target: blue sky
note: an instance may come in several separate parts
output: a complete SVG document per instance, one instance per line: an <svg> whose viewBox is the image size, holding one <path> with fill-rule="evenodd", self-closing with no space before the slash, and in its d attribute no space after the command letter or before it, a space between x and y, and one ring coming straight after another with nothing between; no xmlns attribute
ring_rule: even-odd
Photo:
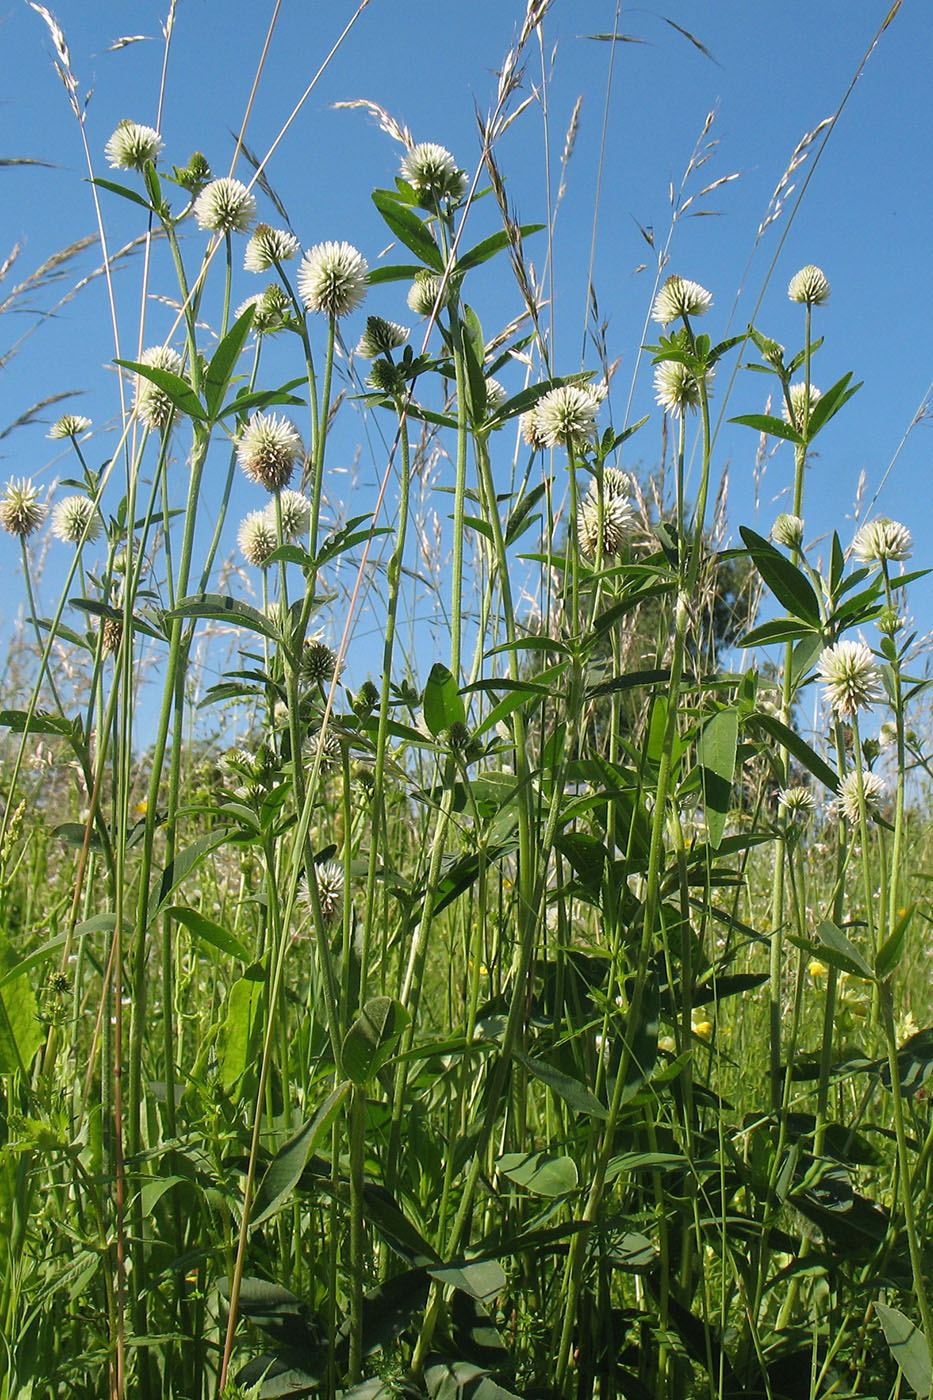
<svg viewBox="0 0 933 1400"><path fill-rule="evenodd" d="M622 357L613 385L613 420L623 418L656 270L639 224L663 244L670 222L669 184L678 185L708 114L717 112L707 139L717 143L690 190L737 173L695 207L717 212L677 222L668 269L703 283L716 297L707 328L715 335L744 328L762 289L797 192L755 246L757 232L798 141L836 108L890 6L884 1L671 0L656 10L617 7L602 0L555 0L544 23L551 178L556 189L563 141L578 96L583 103L554 245L554 365L561 374L579 369L600 147L605 145L593 278L611 358ZM928 234L933 206L929 168L933 131L928 72L933 43L933 6L906 0L873 53L819 161L764 294L757 325L789 346L799 342L801 314L786 298L787 279L804 262L823 266L833 293L815 328L827 341L814 362L813 380L824 389L850 369L865 385L823 435L807 480L807 536L812 540L835 525L847 545L860 475L864 473L864 506L904 521L914 533L916 566L933 561L933 522L927 503L932 426L912 423L933 378ZM370 200L372 188L392 183L401 151L364 112L335 109L336 102L365 98L383 105L420 140L440 141L471 173L479 156L475 111L490 108L501 61L524 14L523 2L475 0L463 5L413 0L371 0L269 164L268 173L305 248L328 238L351 240L374 265L390 240ZM0 257L24 244L0 295L52 253L95 227L76 124L54 70L48 33L41 17L20 0L0 17L3 62L0 155L50 161L55 168L6 167L0 217ZM163 164L181 164L198 148L225 174L273 6L240 0L180 0L169 62ZM51 8L64 29L87 108L87 137L102 176L104 144L121 117L153 125L162 54L160 6L128 0L63 0ZM112 351L103 284L98 280L38 329L2 372L0 429L47 393L84 390L69 406L102 424L114 414ZM284 0L247 140L262 155L356 7L343 1ZM729 469L729 522L768 530L793 471L788 444L777 450L755 488L756 435L725 426L717 443L717 467ZM536 99L506 134L497 155L522 221L547 220L545 123ZM0 477L31 475L44 485L70 470L38 422L0 438ZM521 308L502 265L466 290L490 335ZM633 417L654 411L623 465L649 467L659 454L660 424L644 362L635 387ZM14 617L19 596L17 553L5 539L0 544L3 623ZM764 377L740 371L729 402L729 415L763 410ZM365 309L410 323L402 285L374 290ZM142 230L130 206L104 200L111 238L118 242ZM118 282L128 345L137 311L138 269L127 268ZM933 585L916 584L910 600L920 630L933 629ZM366 448L354 470L361 511L380 462ZM23 313L2 316L0 355L31 322ZM607 108L610 45L586 36L613 30L643 41L617 44ZM530 48L524 93L541 92L540 59ZM168 311L156 303L150 311L151 344L169 328ZM470 243L491 231L494 210L477 207ZM229 539L241 514L259 504L239 486ZM351 420L342 450L349 466L362 435ZM233 298L259 290L256 279L239 272ZM55 557L50 555L46 603L54 600ZM155 36L110 53L121 36ZM815 145L796 176L797 191L811 167ZM529 256L541 266L545 245L529 242ZM713 56L706 55L673 26L689 30ZM167 268L153 287L171 293Z"/></svg>

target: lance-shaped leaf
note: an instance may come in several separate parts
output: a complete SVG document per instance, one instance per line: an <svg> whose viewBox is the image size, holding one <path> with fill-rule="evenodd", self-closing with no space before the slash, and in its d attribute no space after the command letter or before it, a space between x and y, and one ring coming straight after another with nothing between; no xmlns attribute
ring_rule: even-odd
<svg viewBox="0 0 933 1400"><path fill-rule="evenodd" d="M425 266L438 273L444 270L444 259L433 237L423 222L412 209L400 203L397 197L384 190L374 190L371 198L393 234L419 258Z"/></svg>
<svg viewBox="0 0 933 1400"><path fill-rule="evenodd" d="M132 371L155 384L166 396L177 411L199 421L205 421L208 416L198 397L188 382L173 372L140 362L118 359L114 362L121 367Z"/></svg>
<svg viewBox="0 0 933 1400"><path fill-rule="evenodd" d="M256 1226L270 1216L291 1192L298 1182L319 1137L332 1121L340 1105L350 1089L350 1081L346 1080L334 1088L312 1118L278 1150L266 1170L258 1189L250 1222Z"/></svg>
<svg viewBox="0 0 933 1400"><path fill-rule="evenodd" d="M205 399L209 417L213 418L217 415L232 374L247 339L256 307L251 304L236 321L218 345L205 372L204 381Z"/></svg>
<svg viewBox="0 0 933 1400"><path fill-rule="evenodd" d="M466 717L465 706L453 675L443 663L434 663L427 682L422 701L424 719L430 733L435 737L457 723L465 723Z"/></svg>
<svg viewBox="0 0 933 1400"><path fill-rule="evenodd" d="M769 542L746 527L740 527L740 532L750 555L760 575L781 603L792 615L816 626L821 624L819 602L810 581L797 567Z"/></svg>

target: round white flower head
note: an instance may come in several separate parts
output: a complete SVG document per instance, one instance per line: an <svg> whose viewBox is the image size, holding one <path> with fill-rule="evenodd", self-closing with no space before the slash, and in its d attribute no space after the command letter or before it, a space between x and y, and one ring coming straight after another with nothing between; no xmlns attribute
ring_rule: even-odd
<svg viewBox="0 0 933 1400"><path fill-rule="evenodd" d="M884 721L880 727L878 737L879 748L883 749L895 747L897 741L897 726L896 721Z"/></svg>
<svg viewBox="0 0 933 1400"><path fill-rule="evenodd" d="M256 567L264 567L277 546L278 542L275 521L270 519L266 510L250 512L242 521L239 528L237 538L240 549L249 565Z"/></svg>
<svg viewBox="0 0 933 1400"><path fill-rule="evenodd" d="M546 446L537 421L536 413L533 409L520 416L520 428L522 437L525 443L535 451L542 450Z"/></svg>
<svg viewBox="0 0 933 1400"><path fill-rule="evenodd" d="M459 199L466 191L466 178L464 172L458 169L451 154L443 147L434 143L422 143L412 148L402 161L400 176L421 195L433 199L447 198Z"/></svg>
<svg viewBox="0 0 933 1400"><path fill-rule="evenodd" d="M798 516L786 513L780 513L776 518L771 528L770 534L773 541L791 550L799 550L802 546L804 534L804 520Z"/></svg>
<svg viewBox="0 0 933 1400"><path fill-rule="evenodd" d="M699 381L686 365L681 362L671 360L662 362L656 366L654 374L654 384L656 401L658 405L674 414L683 415L687 409L695 410L699 406L701 399ZM713 370L706 373L706 385L708 394L713 376Z"/></svg>
<svg viewBox="0 0 933 1400"><path fill-rule="evenodd" d="M256 334L265 334L273 332L281 328L289 309L288 296L278 284L270 284L264 291L246 299L236 308L235 319L239 319L249 306L255 307L251 328Z"/></svg>
<svg viewBox="0 0 933 1400"><path fill-rule="evenodd" d="M249 272L260 273L267 271L284 262L296 257L300 250L300 243L296 236L289 231L276 229L264 223L258 223L247 244L244 257L244 269Z"/></svg>
<svg viewBox="0 0 933 1400"><path fill-rule="evenodd" d="M551 448L560 445L576 447L592 440L596 432L595 417L603 396L586 385L564 385L551 390L538 400L534 410L537 429L544 445Z"/></svg>
<svg viewBox="0 0 933 1400"><path fill-rule="evenodd" d="M859 796L859 773L855 769L844 777L840 783L838 801L841 809L848 821L854 825L858 823L860 811ZM873 818L879 814L880 803L884 793L884 784L879 775L869 770L861 770L861 785L865 803L866 816Z"/></svg>
<svg viewBox="0 0 933 1400"><path fill-rule="evenodd" d="M829 299L830 289L828 281L822 270L814 265L807 265L801 269L792 277L788 286L788 296L793 301L811 306L824 304Z"/></svg>
<svg viewBox="0 0 933 1400"><path fill-rule="evenodd" d="M314 864L313 875L316 885L321 914L326 922L332 922L340 911L343 899L344 879L343 865L335 859ZM307 908L311 908L311 901L306 881L302 881L301 902Z"/></svg>
<svg viewBox="0 0 933 1400"><path fill-rule="evenodd" d="M842 640L823 650L816 670L825 687L827 699L833 711L842 718L854 716L858 710L868 707L881 698L880 676L872 653L864 641Z"/></svg>
<svg viewBox="0 0 933 1400"><path fill-rule="evenodd" d="M595 559L601 554L604 559L619 555L635 523L635 514L631 504L632 481L627 474L615 468L607 467L603 470L601 500L598 481L593 480L579 509L577 523L579 547L588 558Z"/></svg>
<svg viewBox="0 0 933 1400"><path fill-rule="evenodd" d="M912 540L910 532L905 526L888 518L879 518L863 525L858 531L854 539L852 549L856 557L866 563L881 563L891 561L904 561L910 558L912 549Z"/></svg>
<svg viewBox="0 0 933 1400"><path fill-rule="evenodd" d="M280 490L289 484L297 460L303 453L302 441L295 427L287 418L271 414L255 413L242 430L236 446L237 457L246 477L271 492Z"/></svg>
<svg viewBox="0 0 933 1400"><path fill-rule="evenodd" d="M159 133L152 128L124 119L118 125L106 145L105 152L110 166L117 168L142 170L147 161L155 161L163 146Z"/></svg>
<svg viewBox="0 0 933 1400"><path fill-rule="evenodd" d="M310 767L317 763L319 750L321 770L331 769L339 762L341 754L341 744L339 736L330 728L322 733L319 727L312 730L302 747L302 753L305 763Z"/></svg>
<svg viewBox="0 0 933 1400"><path fill-rule="evenodd" d="M666 279L656 297L651 314L652 318L660 324L665 325L679 317L704 315L713 304L712 295L698 283L673 275Z"/></svg>
<svg viewBox="0 0 933 1400"><path fill-rule="evenodd" d="M51 533L65 543L78 544L85 540L89 543L100 536L102 528L100 518L91 499L83 495L73 495L63 499L55 505L52 514Z"/></svg>
<svg viewBox="0 0 933 1400"><path fill-rule="evenodd" d="M347 242L323 242L304 254L299 268L297 280L298 292L307 310L319 312L338 318L345 316L358 307L366 297L368 265L357 249Z"/></svg>
<svg viewBox="0 0 933 1400"><path fill-rule="evenodd" d="M60 439L77 437L87 431L91 426L91 419L82 415L65 414L53 424L46 437L50 439Z"/></svg>
<svg viewBox="0 0 933 1400"><path fill-rule="evenodd" d="M199 228L223 233L246 232L255 218L257 210L256 200L241 181L228 177L222 177L211 182L200 193L194 203L194 214Z"/></svg>
<svg viewBox="0 0 933 1400"><path fill-rule="evenodd" d="M402 347L408 340L410 333L409 329L401 325L377 316L367 317L366 327L355 349L354 353L366 359L374 359Z"/></svg>
<svg viewBox="0 0 933 1400"><path fill-rule="evenodd" d="M442 275L419 270L407 295L407 305L414 314L424 317L430 316L438 302L443 280ZM440 301L440 308L448 305L454 300L455 290L452 279L448 279L444 286L443 295Z"/></svg>
<svg viewBox="0 0 933 1400"><path fill-rule="evenodd" d="M506 402L508 398L507 392L498 380L489 376L486 380L486 409L487 417L495 414Z"/></svg>
<svg viewBox="0 0 933 1400"><path fill-rule="evenodd" d="M293 540L307 532L310 523L311 509L311 502L299 492L291 490L282 490L278 495L279 506L281 514L282 532L286 540ZM277 529L276 504L273 499L265 509L272 524Z"/></svg>
<svg viewBox="0 0 933 1400"><path fill-rule="evenodd" d="M789 819L800 821L804 821L811 815L815 808L815 799L809 788L801 785L795 785L781 790L778 796L778 806Z"/></svg>
<svg viewBox="0 0 933 1400"><path fill-rule="evenodd" d="M150 429L160 431L169 424L173 411L173 406L167 394L153 382L138 374L135 381L135 392L134 403L138 417ZM181 375L183 364L181 356L169 346L156 346L142 352L139 363L158 369Z"/></svg>
<svg viewBox="0 0 933 1400"><path fill-rule="evenodd" d="M807 387L804 380L790 386L789 393L792 416L785 401L782 407L782 415L785 421L792 424L799 432L803 430ZM809 407L807 411L807 422L812 414L815 407L821 396L821 391L811 383L809 397Z"/></svg>
<svg viewBox="0 0 933 1400"><path fill-rule="evenodd" d="M39 527L47 515L47 506L40 501L38 489L27 478L11 479L7 484L3 496L0 500L0 525L11 534L23 538L27 536Z"/></svg>

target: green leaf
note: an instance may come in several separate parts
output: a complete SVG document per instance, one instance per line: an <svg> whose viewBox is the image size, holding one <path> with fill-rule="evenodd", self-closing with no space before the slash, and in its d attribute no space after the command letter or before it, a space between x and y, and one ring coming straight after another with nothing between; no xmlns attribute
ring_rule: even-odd
<svg viewBox="0 0 933 1400"><path fill-rule="evenodd" d="M265 1172L256 1194L251 1220L252 1225L257 1225L271 1215L294 1188L305 1168L308 1158L321 1134L331 1123L340 1105L350 1089L350 1081L346 1080L334 1088L311 1119L276 1152Z"/></svg>
<svg viewBox="0 0 933 1400"><path fill-rule="evenodd" d="M615 1267L628 1272L644 1272L653 1268L659 1257L659 1249L648 1237L636 1232L627 1232L619 1239L614 1239L607 1256L609 1262Z"/></svg>
<svg viewBox="0 0 933 1400"><path fill-rule="evenodd" d="M698 762L701 768L703 791L710 845L715 851L720 846L731 807L731 798L739 725L738 712L730 708L716 712L702 729L697 746Z"/></svg>
<svg viewBox="0 0 933 1400"><path fill-rule="evenodd" d="M728 420L735 423L748 426L760 432L786 439L798 445L803 445L803 440L800 434L786 422L780 418L762 414L752 414L739 416Z"/></svg>
<svg viewBox="0 0 933 1400"><path fill-rule="evenodd" d="M500 1264L494 1259L484 1259L456 1265L452 1264L432 1267L427 1270L430 1276L445 1285L462 1291L481 1302L492 1299L504 1289L506 1282L506 1275Z"/></svg>
<svg viewBox="0 0 933 1400"><path fill-rule="evenodd" d="M267 974L261 964L254 964L231 987L226 1003L226 1014L220 1027L218 1056L222 1085L228 1095L255 1059L262 1022L262 1008Z"/></svg>
<svg viewBox="0 0 933 1400"><path fill-rule="evenodd" d="M292 394L291 390L308 382L303 378L297 378L288 382L277 389L250 391L243 389L215 416L221 419L231 414L242 415L274 405L304 406L304 400Z"/></svg>
<svg viewBox="0 0 933 1400"><path fill-rule="evenodd" d="M368 1000L343 1041L343 1066L348 1077L356 1086L362 1086L372 1079L392 1054L403 1029L410 1019L402 1004L388 997L376 997Z"/></svg>
<svg viewBox="0 0 933 1400"><path fill-rule="evenodd" d="M249 961L249 952L238 938L226 929L192 908L184 906L172 906L165 911L181 924L195 937L214 948L245 963Z"/></svg>
<svg viewBox="0 0 933 1400"><path fill-rule="evenodd" d="M916 908L916 902L904 911L893 930L879 948L875 962L875 976L882 981L889 977L896 969L900 963L904 948L906 931Z"/></svg>
<svg viewBox="0 0 933 1400"><path fill-rule="evenodd" d="M14 966L0 976L0 990L14 981L32 967L44 961L53 952L63 945L67 941L68 933L62 933L47 941L27 955Z"/></svg>
<svg viewBox="0 0 933 1400"><path fill-rule="evenodd" d="M419 258L425 266L441 274L444 269L444 259L434 239L420 218L409 208L401 204L387 192L375 189L372 196L374 203L393 234Z"/></svg>
<svg viewBox="0 0 933 1400"><path fill-rule="evenodd" d="M924 1400L930 1395L933 1384L928 1346L924 1333L900 1311L880 1302L873 1305L878 1316L891 1354L902 1374L917 1396Z"/></svg>
<svg viewBox="0 0 933 1400"><path fill-rule="evenodd" d="M608 1111L597 1097L578 1080L558 1070L544 1061L527 1055L520 1051L513 1051L513 1057L526 1068L528 1072L550 1088L574 1110L604 1121L608 1119Z"/></svg>
<svg viewBox="0 0 933 1400"><path fill-rule="evenodd" d="M236 321L218 345L205 372L204 381L205 400L209 418L214 419L217 415L232 374L247 339L256 307L251 304Z"/></svg>
<svg viewBox="0 0 933 1400"><path fill-rule="evenodd" d="M743 648L749 648L815 636L819 647L822 647L822 640L810 625L792 617L784 617L771 620L752 629L739 640L738 645Z"/></svg>
<svg viewBox="0 0 933 1400"><path fill-rule="evenodd" d="M740 532L750 555L761 577L790 614L817 627L821 624L819 602L812 586L805 575L770 543L746 527L740 527Z"/></svg>
<svg viewBox="0 0 933 1400"><path fill-rule="evenodd" d="M457 272L466 271L483 263L503 249L511 245L513 238L507 231L503 230L483 240L457 259ZM517 234L521 239L546 228L544 224L529 224L518 227Z"/></svg>
<svg viewBox="0 0 933 1400"><path fill-rule="evenodd" d="M808 439L812 440L815 435L861 387L861 382L850 387L853 373L849 372L821 396L813 407L808 420Z"/></svg>
<svg viewBox="0 0 933 1400"><path fill-rule="evenodd" d="M568 831L557 836L554 842L555 848L568 860L582 887L591 895L595 897L599 894L603 871L607 857L606 848L599 838L589 833L572 831Z"/></svg>
<svg viewBox="0 0 933 1400"><path fill-rule="evenodd" d="M482 422L486 415L487 390L484 369L484 342L482 328L477 314L472 307L465 305L462 311L462 342L466 367L471 416L474 422Z"/></svg>
<svg viewBox="0 0 933 1400"><path fill-rule="evenodd" d="M403 280L413 280L418 273L423 270L420 265L387 265L370 268L366 279L369 285L374 285Z"/></svg>
<svg viewBox="0 0 933 1400"><path fill-rule="evenodd" d="M68 822L57 825L52 830L52 834L68 846L77 849L82 849L87 838L87 828L85 824ZM88 842L88 850L99 851L103 849L103 845L100 835L96 832L92 832Z"/></svg>
<svg viewBox="0 0 933 1400"><path fill-rule="evenodd" d="M838 774L794 731L774 716L757 712L745 721L747 726L763 732L783 747L832 792L837 792L839 784Z"/></svg>
<svg viewBox="0 0 933 1400"><path fill-rule="evenodd" d="M870 966L863 956L847 936L829 920L823 920L816 930L818 939L823 947L825 961L850 974L867 979L873 979L874 975Z"/></svg>
<svg viewBox="0 0 933 1400"><path fill-rule="evenodd" d="M523 494L510 512L508 517L505 534L505 545L511 545L530 525L532 521L530 514L546 492L548 483L540 482L530 490Z"/></svg>
<svg viewBox="0 0 933 1400"><path fill-rule="evenodd" d="M575 1162L569 1156L559 1156L543 1151L529 1153L508 1153L497 1159L496 1168L500 1173L534 1194L549 1197L560 1196L576 1189L578 1185L578 1174Z"/></svg>
<svg viewBox="0 0 933 1400"><path fill-rule="evenodd" d="M648 686L665 683L670 680L670 670L663 668L629 672L625 675L607 680L587 688L587 697L591 698L641 686Z"/></svg>
<svg viewBox="0 0 933 1400"><path fill-rule="evenodd" d="M455 723L465 723L466 713L463 700L459 693L456 681L447 667L442 663L435 663L432 667L422 698L422 708L425 722L430 733L435 737Z"/></svg>
<svg viewBox="0 0 933 1400"><path fill-rule="evenodd" d="M282 639L278 628L264 613L228 595L212 594L196 594L183 598L174 609L165 614L166 620L208 619L219 620L252 630L281 644Z"/></svg>
<svg viewBox="0 0 933 1400"><path fill-rule="evenodd" d="M155 212L147 201L131 188L96 176L90 182L119 196L137 204L151 213Z"/></svg>
<svg viewBox="0 0 933 1400"><path fill-rule="evenodd" d="M73 719L37 710L32 712L17 710L1 710L0 715L0 727L8 728L14 733L54 734L71 738L77 728L81 730L81 721L77 718Z"/></svg>
<svg viewBox="0 0 933 1400"><path fill-rule="evenodd" d="M228 832L211 831L198 838L180 851L163 871L161 880L151 889L148 908L148 921L150 924L166 903L173 892L201 862L205 856L223 844L228 838Z"/></svg>
<svg viewBox="0 0 933 1400"><path fill-rule="evenodd" d="M36 1000L31 986L23 971L19 970L9 982L5 980L0 995L0 1075L25 1074L44 1038L39 1021Z"/></svg>
<svg viewBox="0 0 933 1400"><path fill-rule="evenodd" d="M139 362L117 359L113 362L151 381L166 395L176 410L198 421L204 421L207 416L203 406L189 383L180 376L172 372Z"/></svg>

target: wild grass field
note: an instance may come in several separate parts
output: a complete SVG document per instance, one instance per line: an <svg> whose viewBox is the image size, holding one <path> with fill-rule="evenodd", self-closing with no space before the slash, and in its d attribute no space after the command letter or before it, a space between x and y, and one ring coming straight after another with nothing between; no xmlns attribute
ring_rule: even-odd
<svg viewBox="0 0 933 1400"><path fill-rule="evenodd" d="M701 286L658 245L642 358L657 403L649 419L627 422L616 347L592 335L582 366L552 363L547 289L527 250L552 236L554 207L515 214L496 143L529 109L522 68L546 24L550 0L529 0L502 66L475 168L376 109L398 156L395 185L372 194L393 251L369 264L344 228L322 242L284 226L261 168L218 175L221 154L182 156L131 113L87 164L101 231L118 205L137 217L144 291L174 308L171 335L119 360L113 434L70 412L49 433L70 452L52 501L33 480L12 479L0 499L0 524L21 546L25 618L4 673L0 856L0 1397L5 1400L322 1396L322 1400L878 1400L930 1393L933 1325L929 1287L933 1159L928 665L910 615L910 584L923 572L906 525L874 513L826 540L807 535L807 465L872 364L815 387L832 268L778 266L773 286L795 306L796 341L784 347L760 323L726 334L718 289ZM727 519L714 416L724 411L748 433L749 455L779 452L793 487L768 536ZM343 434L359 432L373 454L381 490L361 513L342 490ZM80 131L86 131L65 34L36 5ZM496 277L503 323L483 326L473 304ZM408 325L381 315L387 284L406 287ZM479 199L500 225L479 239L470 230ZM230 288L245 267L259 290L238 306ZM253 505L238 522L230 512L246 483ZM700 144L684 190L702 185Z"/></svg>

